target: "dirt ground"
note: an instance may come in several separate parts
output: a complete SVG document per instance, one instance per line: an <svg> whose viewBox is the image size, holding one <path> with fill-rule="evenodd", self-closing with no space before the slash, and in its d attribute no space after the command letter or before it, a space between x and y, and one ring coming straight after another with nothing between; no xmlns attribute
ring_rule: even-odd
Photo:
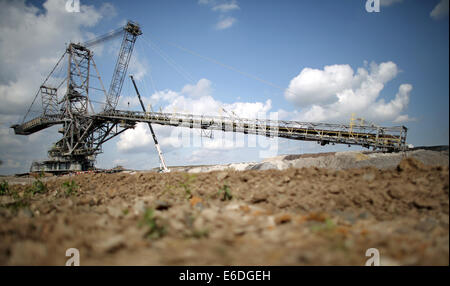
<svg viewBox="0 0 450 286"><path fill-rule="evenodd" d="M368 258L365 254L368 248L378 248L382 265L449 265L449 166L427 166L412 158L406 158L394 169L379 169L372 167L344 170L333 170L314 168L291 168L284 170L256 170L197 173L174 172L167 174L152 173L82 174L84 175L45 178L43 187L38 184L10 184L7 193L0 196L0 265L65 265L67 258L65 254L68 248L77 248L80 252L80 265L364 265Z"/></svg>

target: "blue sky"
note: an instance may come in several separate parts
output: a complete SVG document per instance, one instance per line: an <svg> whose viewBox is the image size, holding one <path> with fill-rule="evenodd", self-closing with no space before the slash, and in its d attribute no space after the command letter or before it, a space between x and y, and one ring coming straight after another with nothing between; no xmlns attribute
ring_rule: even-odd
<svg viewBox="0 0 450 286"><path fill-rule="evenodd" d="M189 112L203 112L208 106L201 107L207 97L214 101L211 106L226 106L244 117L253 114L239 111L248 103L252 111L277 112L280 118L287 119L348 123L351 111L380 125L404 125L408 127L408 143L415 145L448 145L449 131L449 42L448 1L396 0L381 0L380 13L368 13L365 8L366 1L347 0L311 1L221 0L101 1L80 0L83 10L79 13L66 13L58 7L66 3L62 0L22 2L25 14L39 22L39 16L50 18L63 14L63 21L73 21L72 27L67 27L67 38L63 34L52 40L54 57L63 52L65 43L71 40L99 35L122 25L128 19L138 22L145 33L137 41L134 53L135 60L130 65L130 73L138 73L138 83L147 103L170 111L174 108L198 108ZM188 162L195 164L222 163L261 160L260 148L199 148L195 147L177 148L167 142L163 146L169 166ZM132 140L142 141L147 131L143 128L125 138L118 138L105 145L105 153L98 157L99 166L110 167L119 163L131 168L146 168L159 166L151 142L123 147ZM106 44L97 53L95 60L108 87L118 50L119 39ZM279 140L277 154L360 149L343 146L320 147L315 144ZM1 123L17 120L32 100L33 89L24 93L24 100L18 103L15 112L0 110ZM174 47L171 42L269 82L277 87L250 78ZM29 158L0 167L2 173L28 169ZM343 106L341 95L362 97L361 107L348 108ZM135 96L128 79L124 83L122 107ZM172 59L175 66L184 72L179 73L155 51L154 47L159 48ZM375 77L377 82L369 91L374 93L373 97L364 98L362 87L372 82ZM157 128L160 137L173 137L173 130L166 128ZM9 138L0 154L4 162L14 158L6 156L6 148L14 139ZM50 143L36 151L34 156L44 157ZM47 72L42 69L33 84L41 82ZM12 101L11 96L0 88L0 98ZM82 14L91 13L85 22L75 20ZM17 37L25 37L28 30L18 28ZM362 79L357 78L359 68L369 73ZM175 93L171 101L161 99L171 92ZM11 131L3 131L2 136L12 137ZM139 106L132 102L131 108L138 110ZM156 96L151 81L161 96ZM23 85L24 89L32 86L31 82ZM15 78L18 87L21 82L20 78ZM36 51L37 59L45 52L40 53ZM27 11L33 5L37 10ZM86 13L83 6L90 6ZM172 102L174 98L182 105Z"/></svg>

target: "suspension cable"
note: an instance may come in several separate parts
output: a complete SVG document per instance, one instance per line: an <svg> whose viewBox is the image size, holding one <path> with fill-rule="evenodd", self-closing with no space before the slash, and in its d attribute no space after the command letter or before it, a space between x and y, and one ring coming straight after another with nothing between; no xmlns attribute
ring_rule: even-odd
<svg viewBox="0 0 450 286"><path fill-rule="evenodd" d="M147 45L156 53L168 64L173 68L183 77L188 81L193 84L195 81L191 75L187 72L169 56L157 45L153 42L150 40L143 37L142 38Z"/></svg>
<svg viewBox="0 0 450 286"><path fill-rule="evenodd" d="M196 52L169 41L159 39L160 42L164 42L171 46L195 56L212 63L225 68L231 70L249 78L253 79L270 86L291 94L296 95L296 94L289 89L284 88L276 84L249 73L241 70L232 66L225 64L215 59L210 57L204 56Z"/></svg>

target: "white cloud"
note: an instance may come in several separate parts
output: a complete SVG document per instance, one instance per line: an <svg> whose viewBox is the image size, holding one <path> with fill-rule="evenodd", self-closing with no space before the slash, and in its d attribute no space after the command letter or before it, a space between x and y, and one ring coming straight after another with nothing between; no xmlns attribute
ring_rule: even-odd
<svg viewBox="0 0 450 286"><path fill-rule="evenodd" d="M183 88L181 92L182 93L192 97L199 97L206 96L210 94L211 94L211 83L209 80L205 79L200 79L197 84L193 85L189 84L184 87Z"/></svg>
<svg viewBox="0 0 450 286"><path fill-rule="evenodd" d="M430 15L433 19L438 20L447 17L449 14L449 0L441 0L430 13Z"/></svg>
<svg viewBox="0 0 450 286"><path fill-rule="evenodd" d="M303 69L298 76L291 80L288 89L285 94L287 99L300 105L314 103L325 103L331 100L336 100L336 93L351 86L353 78L353 69L348 65L335 65L331 66L325 66L324 70L308 68Z"/></svg>
<svg viewBox="0 0 450 286"><path fill-rule="evenodd" d="M140 80L147 74L148 64L145 60L141 59L138 53L136 51L131 57L129 65L129 74L133 74L134 79L139 80Z"/></svg>
<svg viewBox="0 0 450 286"><path fill-rule="evenodd" d="M141 151L150 145L152 138L147 124L142 123L138 123L134 129L126 130L121 136L120 134L120 139L117 143L117 147L119 151L128 151L132 149L137 149L135 150Z"/></svg>
<svg viewBox="0 0 450 286"><path fill-rule="evenodd" d="M200 149L198 150L193 151L191 155L186 161L192 164L203 162L205 158L216 158L224 155L220 152L221 151L215 150Z"/></svg>
<svg viewBox="0 0 450 286"><path fill-rule="evenodd" d="M231 27L236 22L236 18L232 17L227 17L220 20L219 21L216 25L216 29L221 30L223 30Z"/></svg>
<svg viewBox="0 0 450 286"><path fill-rule="evenodd" d="M407 114L401 114L408 106L412 85L408 84L401 84L395 98L386 103L384 99L380 97L380 93L384 88L385 84L395 78L398 73L397 65L392 62L386 62L379 64L373 63L363 68L358 68L356 74L350 66L344 65L325 66L323 70L304 68L298 76L293 79L285 93L285 98L303 108L302 112L290 115L299 120L318 122L319 121L347 121L353 112L361 117L377 122L393 121L398 122L410 120Z"/></svg>
<svg viewBox="0 0 450 286"><path fill-rule="evenodd" d="M99 11L101 15L106 18L113 18L117 16L117 12L115 7L113 4L109 3L105 2L107 3L103 3ZM121 25L122 26L126 25L125 24Z"/></svg>
<svg viewBox="0 0 450 286"><path fill-rule="evenodd" d="M238 4L236 0L225 1L221 0L199 0L198 3L200 5L206 5L212 8L211 10L219 13L219 18L218 22L214 26L216 30L223 30L232 27L238 20L234 17L229 16L225 17L226 14L235 10L240 10L240 6Z"/></svg>
<svg viewBox="0 0 450 286"><path fill-rule="evenodd" d="M239 10L240 8L236 1L234 0L231 1L231 2L219 4L214 6L212 9L214 11L224 12L228 12L234 10Z"/></svg>
<svg viewBox="0 0 450 286"><path fill-rule="evenodd" d="M215 115L230 116L222 111L223 106L229 113L234 112L239 118L266 118L272 107L271 99L264 102L236 102L228 104L214 99L211 95L212 90L210 81L206 79L201 79L194 85L189 84L183 87L181 92L168 90L158 92L147 98L154 104L164 104L163 112L183 113L199 115ZM131 153L145 152L151 150L153 142L149 131L147 125L143 124L138 124L134 130L129 130L120 135L117 143L117 147L120 151ZM197 136L191 140L193 141L199 138L200 132L189 130L191 129L166 127L166 126L153 125L155 132L164 151L166 152L172 148L177 148L185 143L186 137ZM208 149L217 149L226 150L236 147L232 138L232 133L226 133L227 135L217 137L203 141L202 147ZM188 145L183 147L188 147L192 145L189 140ZM144 103L146 99L144 96Z"/></svg>

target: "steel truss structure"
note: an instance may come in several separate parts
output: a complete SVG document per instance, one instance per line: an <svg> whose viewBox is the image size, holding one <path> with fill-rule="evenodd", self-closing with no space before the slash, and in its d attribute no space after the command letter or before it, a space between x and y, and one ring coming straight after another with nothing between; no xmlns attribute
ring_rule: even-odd
<svg viewBox="0 0 450 286"><path fill-rule="evenodd" d="M63 137L48 151L49 159L42 162L34 162L30 171L62 172L87 170L94 168L95 158L102 150L101 145L140 122L178 127L195 128L212 135L212 131L233 132L307 141L315 141L321 144L339 144L356 145L386 151L400 151L406 149L407 128L403 126L389 127L382 127L370 125L353 125L318 123L278 120L247 119L234 116L202 116L190 114L151 112L125 111L116 109L132 52L137 37L142 34L139 25L130 21L126 26L84 44L70 43L65 52L68 57L67 73L65 91L61 91L62 85L51 86L44 82L35 98L40 94L42 103L42 113L32 119L26 120L28 112L22 123L11 126L18 135L29 135L54 125L63 125L59 130ZM105 90L93 58L93 54L88 47L114 37L123 33L123 39L108 93ZM106 100L102 111L95 112L90 99L91 77L98 82ZM58 92L64 92L63 96L58 97Z"/></svg>
<svg viewBox="0 0 450 286"><path fill-rule="evenodd" d="M118 135L131 127L119 128L117 123L105 120L99 120L91 117L95 112L90 97L90 92L93 88L90 81L92 77L101 86L100 91L104 94L106 101L103 110L114 110L118 101L136 38L143 33L138 24L129 21L124 27L113 32L84 44L70 43L61 59L67 58L67 75L63 82L67 85L49 86L45 80L36 96L41 95L42 105L42 114L34 119L25 122L26 114L21 125L13 125L16 134L28 135L56 124L63 125L58 131L62 134L62 138L54 144L48 152L49 159L42 162L34 162L30 171L39 171L60 172L86 170L94 168L95 159L98 154L102 152L102 144ZM123 39L110 88L108 94L104 88L91 51L88 47L123 34ZM58 92L65 87L64 95L58 98ZM60 59L47 79L51 76L61 62Z"/></svg>

